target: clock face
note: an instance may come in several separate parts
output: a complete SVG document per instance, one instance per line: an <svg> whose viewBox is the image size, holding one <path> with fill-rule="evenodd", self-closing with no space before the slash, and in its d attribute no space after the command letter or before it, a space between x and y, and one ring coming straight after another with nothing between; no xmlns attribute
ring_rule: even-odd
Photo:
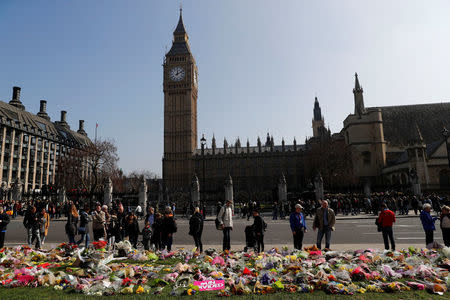
<svg viewBox="0 0 450 300"><path fill-rule="evenodd" d="M185 71L182 67L178 66L171 69L169 75L171 80L176 81L181 81L185 76Z"/></svg>

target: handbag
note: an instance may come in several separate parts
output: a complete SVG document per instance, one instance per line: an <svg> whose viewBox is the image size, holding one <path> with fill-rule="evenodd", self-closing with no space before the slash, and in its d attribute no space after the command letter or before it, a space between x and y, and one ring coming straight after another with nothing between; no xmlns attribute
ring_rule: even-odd
<svg viewBox="0 0 450 300"><path fill-rule="evenodd" d="M382 227L380 223L379 224L379 220L377 217L375 220L375 224L377 227L377 231L380 232L382 231Z"/></svg>
<svg viewBox="0 0 450 300"><path fill-rule="evenodd" d="M86 228L84 227L79 227L78 230L79 233L85 233L86 232Z"/></svg>

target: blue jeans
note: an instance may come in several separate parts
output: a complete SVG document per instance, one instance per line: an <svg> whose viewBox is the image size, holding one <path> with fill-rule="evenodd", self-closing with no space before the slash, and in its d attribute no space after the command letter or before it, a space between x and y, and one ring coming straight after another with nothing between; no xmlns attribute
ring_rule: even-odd
<svg viewBox="0 0 450 300"><path fill-rule="evenodd" d="M167 251L169 251L170 253L172 246L173 241L173 237L171 234L170 236L166 235L164 238L163 245L163 247L167 247Z"/></svg>
<svg viewBox="0 0 450 300"><path fill-rule="evenodd" d="M324 227L321 231L319 228L317 238L317 246L320 250L321 249L321 245L324 234L325 236L325 248L330 248L331 234L331 228L329 227Z"/></svg>
<svg viewBox="0 0 450 300"><path fill-rule="evenodd" d="M81 238L77 243L79 246L85 239L85 247L87 248L89 245L90 237L89 232L84 232L86 233L81 233Z"/></svg>

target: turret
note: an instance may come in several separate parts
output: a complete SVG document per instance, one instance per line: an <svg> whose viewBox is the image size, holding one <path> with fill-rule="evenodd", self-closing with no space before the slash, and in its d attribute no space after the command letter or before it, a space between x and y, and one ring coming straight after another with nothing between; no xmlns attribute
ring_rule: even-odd
<svg viewBox="0 0 450 300"><path fill-rule="evenodd" d="M358 75L359 74L355 73L355 88L353 89L355 106L355 115L356 115L360 118L362 114L366 113L365 112L365 109L363 97L363 90L359 82Z"/></svg>

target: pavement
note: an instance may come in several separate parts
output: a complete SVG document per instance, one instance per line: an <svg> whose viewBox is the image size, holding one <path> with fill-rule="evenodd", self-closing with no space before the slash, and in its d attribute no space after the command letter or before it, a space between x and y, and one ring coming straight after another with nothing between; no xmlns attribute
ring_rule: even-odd
<svg viewBox="0 0 450 300"><path fill-rule="evenodd" d="M374 223L375 216L370 215L348 216L338 215L334 232L332 233L331 248L337 250L364 249L370 248L379 249L384 249L382 237ZM397 244L396 249L406 248L410 246L425 247L425 236L419 218L414 213L403 216L397 216L397 221L394 227L394 236ZM286 246L292 248L292 237L288 219L280 220L274 220L266 216L264 218L268 225L265 235L265 249ZM205 249L210 248L221 249L222 237L221 231L215 230L214 217L209 217L205 223L202 239ZM16 218L9 224L5 240L7 246L23 245L26 241L26 233L22 223L22 218ZM174 234L174 249L181 248L193 248L193 238L188 235L189 219L177 217L178 232ZM68 240L64 231L65 219L51 221L49 231L44 248L50 248ZM248 219L234 218L234 228L231 234L231 244L233 250L242 250L245 245L245 236L244 232L245 226L253 224L253 220L247 221ZM303 246L315 244L317 233L312 230L312 218L307 217L307 226L310 230L304 235ZM437 242L442 243L442 234L437 221L435 236ZM140 221L140 229L143 225L143 221Z"/></svg>

